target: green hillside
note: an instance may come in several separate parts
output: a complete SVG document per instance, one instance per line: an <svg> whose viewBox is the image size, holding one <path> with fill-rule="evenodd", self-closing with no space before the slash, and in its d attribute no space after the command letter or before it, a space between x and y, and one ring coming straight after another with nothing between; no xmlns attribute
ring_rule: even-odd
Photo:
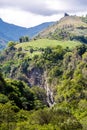
<svg viewBox="0 0 87 130"><path fill-rule="evenodd" d="M62 18L57 22L40 33L38 34L37 38L46 38L58 40L65 40L63 39L68 40L77 40L82 42L87 43L87 23L86 21L87 17L70 16L69 16L65 16Z"/></svg>
<svg viewBox="0 0 87 130"><path fill-rule="evenodd" d="M9 80L4 79L0 73L0 129L3 130L36 130L34 129L41 130L65 130L65 128L68 128L70 130L70 128L74 129L75 128L79 130L81 130L82 127L78 120L70 113L65 110L61 109L52 109L46 108L42 109L40 109L44 107L41 101L41 97L43 100L46 96L44 90L38 87L39 88L31 88L31 89L24 83L20 81L13 80L7 79ZM68 119L69 121L70 124L68 124ZM63 119L64 123L62 121Z"/></svg>
<svg viewBox="0 0 87 130"><path fill-rule="evenodd" d="M63 42L59 42L54 40L39 39L41 40L32 41L28 43L19 44L10 46L6 49L0 54L0 69L3 74L5 78L4 79L0 73L0 114L1 112L0 118L1 122L0 123L0 129L6 129L12 128L12 130L21 130L19 129L27 130L25 129L34 130L37 128L37 130L44 130L42 129L49 130L86 130L87 126L87 122L85 121L87 118L87 80L87 46L83 44L74 42L67 41ZM28 53L31 46L29 45L33 45L32 46L33 51ZM66 48L67 46L71 48L71 43L74 43L72 49ZM37 48L36 54L33 54L36 49ZM39 50L41 55L37 55ZM47 41L51 41L48 44ZM40 48L43 49L44 50L40 50ZM31 58L31 53L33 56ZM51 44L51 46L47 45ZM42 45L41 43L42 40Z"/></svg>
<svg viewBox="0 0 87 130"><path fill-rule="evenodd" d="M86 42L87 28L86 26L87 24L86 20L76 16L66 16L57 23L40 33L41 34L28 42L22 43L9 42L7 48L0 52L0 130L87 130L87 46Z"/></svg>
<svg viewBox="0 0 87 130"><path fill-rule="evenodd" d="M15 47L18 49L20 49L21 48L23 52L27 54L28 56L32 56L33 57L35 55L40 55L41 54L43 49L48 48L46 47L54 48L58 46L60 46L64 48L64 49L68 47L70 49L72 49L81 44L80 42L74 41L60 41L56 40L44 39L36 39L38 40L33 40L27 43L27 42L19 44L18 43ZM30 52L33 51L33 53Z"/></svg>
<svg viewBox="0 0 87 130"><path fill-rule="evenodd" d="M16 47L17 48L21 47L26 50L28 50L30 48L37 49L35 48L39 49L41 48L52 47L53 48L59 45L63 47L63 48L70 47L68 48L72 49L81 44L80 42L74 41L60 41L56 40L44 39L37 39L39 40L34 40L30 42L26 43L28 42L25 43L17 44Z"/></svg>
<svg viewBox="0 0 87 130"><path fill-rule="evenodd" d="M75 42L72 49L67 48L63 44L68 43L68 48L72 42L68 41L63 43L62 41L57 44L55 40L54 41L55 44L48 46L52 40L40 39L40 40L32 41L28 43L18 44L17 45L13 44L13 45L9 44L8 48L3 51L0 55L0 70L3 74L3 77L0 73L0 114L1 112L0 118L1 122L0 123L0 129L5 129L9 130L10 128L13 130L21 130L19 129L27 130L25 129L34 130L37 128L37 130L86 130L87 126L87 121L86 123L87 115L87 77L87 46L84 44L79 44ZM28 53L31 44L33 51ZM33 54L36 49L37 48L36 54ZM47 45L46 41L50 41ZM61 47L59 43L63 45ZM39 53L41 55L36 55ZM41 40L42 42L42 47L41 44Z"/></svg>

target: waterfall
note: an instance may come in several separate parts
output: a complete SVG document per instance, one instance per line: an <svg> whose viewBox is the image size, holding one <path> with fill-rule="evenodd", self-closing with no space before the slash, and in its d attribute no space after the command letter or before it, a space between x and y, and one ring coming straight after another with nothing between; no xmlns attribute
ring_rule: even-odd
<svg viewBox="0 0 87 130"><path fill-rule="evenodd" d="M54 105L53 93L49 87L48 88L48 83L47 85L47 89L46 87L47 95L47 102L50 107Z"/></svg>
<svg viewBox="0 0 87 130"><path fill-rule="evenodd" d="M47 78L47 73L45 71L44 76L45 78L44 87L46 91L47 97L47 102L50 107L54 105L55 104L53 96L53 92L49 86L48 82L46 76Z"/></svg>

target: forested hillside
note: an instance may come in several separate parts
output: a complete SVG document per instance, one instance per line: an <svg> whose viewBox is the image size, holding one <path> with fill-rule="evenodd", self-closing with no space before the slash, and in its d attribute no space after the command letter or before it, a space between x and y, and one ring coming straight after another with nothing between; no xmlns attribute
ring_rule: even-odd
<svg viewBox="0 0 87 130"><path fill-rule="evenodd" d="M27 43L15 44L15 42L9 43L7 48L2 52L0 54L0 70L3 75L4 76L0 75L0 117L0 130L7 130L27 130L25 129L33 130L37 129L38 130L86 130L87 126L87 121L86 123L87 115L87 77L87 45L81 43L76 41L63 41L43 39L38 40L34 39L36 40Z"/></svg>

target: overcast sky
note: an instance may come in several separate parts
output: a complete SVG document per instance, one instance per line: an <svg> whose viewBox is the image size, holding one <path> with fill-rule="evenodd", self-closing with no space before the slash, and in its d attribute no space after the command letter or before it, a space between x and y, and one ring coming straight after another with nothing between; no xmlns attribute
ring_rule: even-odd
<svg viewBox="0 0 87 130"><path fill-rule="evenodd" d="M72 15L76 15L74 14L80 15L87 14L87 0L0 0L0 16L4 21L18 25L26 27L31 27L39 24L45 22L52 21L56 21L63 17L63 14L66 12Z"/></svg>

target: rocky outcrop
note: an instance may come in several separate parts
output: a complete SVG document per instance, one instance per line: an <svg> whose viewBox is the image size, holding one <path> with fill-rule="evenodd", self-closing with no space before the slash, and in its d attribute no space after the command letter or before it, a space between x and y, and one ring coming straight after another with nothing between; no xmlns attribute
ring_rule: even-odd
<svg viewBox="0 0 87 130"><path fill-rule="evenodd" d="M29 84L31 87L34 86L38 86L44 88L46 90L47 98L47 102L48 106L52 106L54 104L53 91L49 84L48 85L47 76L47 72L44 72L42 68L39 68L35 67L33 68L27 72L26 77L27 75L27 79L29 83Z"/></svg>
<svg viewBox="0 0 87 130"><path fill-rule="evenodd" d="M26 75L28 79L28 81L31 87L34 86L39 86L44 88L44 84L43 73L44 73L42 68L39 68L35 67L31 69L32 70L27 71Z"/></svg>
<svg viewBox="0 0 87 130"><path fill-rule="evenodd" d="M64 14L65 17L70 15L67 13Z"/></svg>

